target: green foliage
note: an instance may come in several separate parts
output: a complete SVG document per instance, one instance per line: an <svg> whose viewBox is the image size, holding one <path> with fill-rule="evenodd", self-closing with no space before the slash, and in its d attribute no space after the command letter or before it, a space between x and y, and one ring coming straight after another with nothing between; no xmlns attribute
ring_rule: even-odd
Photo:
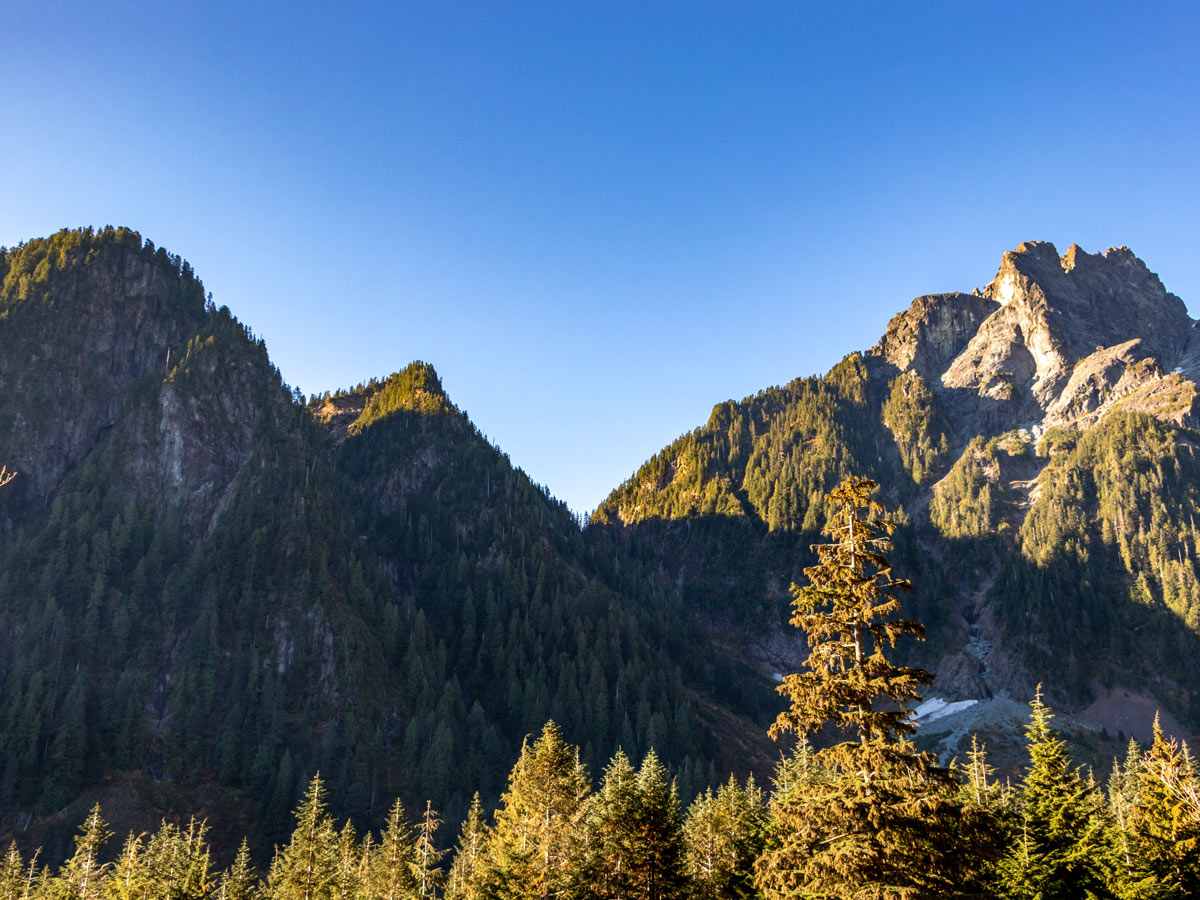
<svg viewBox="0 0 1200 900"><path fill-rule="evenodd" d="M1114 412L1079 437L1073 449L1053 455L1039 479L1039 493L1019 530L1020 552L1007 558L993 589L992 602L1007 630L1037 637L1019 645L1034 671L1055 671L1059 686L1078 698L1087 696L1089 683L1101 675L1131 681L1168 670L1183 689L1164 695L1179 715L1191 715L1190 700L1200 689L1200 671L1184 662L1200 654L1200 576L1195 549L1199 538L1194 511L1200 498L1200 462L1195 453L1195 432L1142 415Z"/></svg>
<svg viewBox="0 0 1200 900"><path fill-rule="evenodd" d="M1050 727L1051 713L1041 701L1040 689L1031 705L1032 713L1026 739L1031 763L1019 796L1017 818L1009 838L1010 848L997 865L997 889L1008 898L1079 898L1113 896L1110 888L1115 879L1115 847L1108 812L1094 783L1072 767L1066 745Z"/></svg>
<svg viewBox="0 0 1200 900"><path fill-rule="evenodd" d="M528 898L565 895L578 889L580 843L577 838L585 812L585 802L591 786L586 771L578 757L578 749L567 745L553 722L548 722L537 741L523 747L495 816L495 825L488 836L487 861L489 893L498 898Z"/></svg>
<svg viewBox="0 0 1200 900"><path fill-rule="evenodd" d="M502 897L621 898L640 900L942 896L987 896L976 876L988 870L1002 896L1161 898L1192 897L1200 872L1196 843L1200 821L1196 770L1187 748L1156 732L1155 745L1144 754L1134 745L1124 767L1118 767L1107 808L1093 785L1068 766L1063 745L1047 727L1049 712L1037 703L1028 741L1034 764L1016 792L997 786L977 742L950 799L943 785L881 771L844 773L833 755L813 749L804 738L780 759L769 798L750 779L744 786L731 777L717 789L706 788L681 818L671 778L652 752L637 771L620 751L609 761L599 790L592 795L575 747L566 744L552 722L521 753L491 829L477 794L462 827L444 887L433 877L444 854L435 840L437 816L429 805L415 828L396 801L380 833L358 839L351 823L335 829L320 778L314 778L296 812L291 838L276 851L265 884L255 872L246 840L219 878L211 872L207 825L193 821L185 828L165 822L154 835L131 835L113 862L103 852L110 831L95 807L79 833L74 855L55 872L23 858L14 845L0 861L0 900L52 900L89 896L111 900L234 900L307 897L346 900L417 900L423 896L479 900ZM1010 848L998 866L991 864L999 840ZM1127 843L1111 839L1112 824L1119 821ZM992 828L992 839L980 838L980 825ZM872 790L858 789L867 773Z"/></svg>
<svg viewBox="0 0 1200 900"><path fill-rule="evenodd" d="M1186 746L1164 734L1156 718L1152 745L1141 758L1135 758L1126 764L1124 780L1134 782L1126 791L1127 813L1120 820L1127 867L1125 896L1133 898L1182 898L1200 895L1200 793L1200 773Z"/></svg>
<svg viewBox="0 0 1200 900"><path fill-rule="evenodd" d="M732 776L715 791L708 787L689 807L684 825L685 870L692 887L692 895L699 900L747 900L761 896L754 883L753 864L763 850L768 824L766 805L762 792L750 779L743 788Z"/></svg>
<svg viewBox="0 0 1200 900"><path fill-rule="evenodd" d="M326 790L319 776L314 776L297 815L297 822L290 841L275 857L267 880L266 897L270 900L331 900L335 895L339 873L336 830L327 810Z"/></svg>
<svg viewBox="0 0 1200 900"><path fill-rule="evenodd" d="M887 399L882 406L882 420L894 437L904 465L916 483L924 483L940 466L948 451L948 437L932 393L922 378L910 371L892 379Z"/></svg>
<svg viewBox="0 0 1200 900"><path fill-rule="evenodd" d="M618 752L606 770L599 790L589 798L584 814L581 839L583 847L580 866L587 896L599 898L659 898L680 896L684 890L682 821L673 782L652 750L636 772L622 752Z"/></svg>
<svg viewBox="0 0 1200 900"><path fill-rule="evenodd" d="M930 504L930 522L944 537L985 539L997 531L1001 521L1001 507L1005 499L1004 487L999 482L998 444L976 436L971 442L945 478L939 485Z"/></svg>
<svg viewBox="0 0 1200 900"><path fill-rule="evenodd" d="M895 665L885 656L901 636L924 634L917 622L895 618L900 606L896 593L909 588L908 582L893 578L887 557L893 525L871 496L876 486L871 480L849 477L829 494L832 512L826 531L833 541L816 547L819 564L804 570L810 584L794 588L794 624L805 632L810 648L806 672L786 676L780 687L791 703L771 728L772 737L791 730L805 737L831 725L856 736L810 755L806 743L798 760L776 778L787 785L784 795L772 803L773 839L756 864L757 882L767 899L795 897L917 898L970 883L980 873L981 848L990 823L980 808L964 806L954 776L904 738L914 730L906 704L920 701L919 686L933 681L926 671Z"/></svg>

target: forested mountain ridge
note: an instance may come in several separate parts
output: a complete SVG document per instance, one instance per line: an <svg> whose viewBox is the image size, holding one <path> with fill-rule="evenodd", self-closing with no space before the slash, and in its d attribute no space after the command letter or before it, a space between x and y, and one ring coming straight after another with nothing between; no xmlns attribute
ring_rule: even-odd
<svg viewBox="0 0 1200 900"><path fill-rule="evenodd" d="M642 755L653 745L687 791L698 791L731 768L748 768L714 721L741 721L757 760L764 761L761 721L775 709L768 681L724 653L704 651L709 639L601 532L585 535L567 508L532 483L451 404L431 367L423 364L307 405L283 383L262 342L210 300L188 265L125 229L84 229L29 242L0 254L0 457L21 474L0 493L0 828L59 857L82 810L99 798L118 829L150 827L162 814L196 813L267 842L283 837L289 811L316 770L330 783L337 813L377 824L397 794L415 807L430 798L449 818L462 818L474 789L496 797L520 742L553 715L597 768L620 746Z"/></svg>
<svg viewBox="0 0 1200 900"><path fill-rule="evenodd" d="M1052 244L1034 241L1005 254L996 277L981 291L922 296L890 321L884 337L868 352L851 354L824 376L805 378L716 406L708 422L655 455L596 509L592 525L611 530L640 558L655 560L664 583L676 585L685 606L736 624L748 652L778 671L796 670L806 652L782 622L786 587L811 559L806 550L824 522L823 492L848 473L866 474L879 481L901 511L896 566L916 583L915 607L931 633L915 657L940 675L932 693L950 700L1028 699L1038 681L1045 681L1059 701L1103 729L1145 732L1159 703L1197 728L1200 642L1200 576L1195 557L1195 511L1200 482L1197 387L1200 376L1200 332L1181 302L1125 247L1094 256L1074 246L1061 258Z"/></svg>
<svg viewBox="0 0 1200 900"><path fill-rule="evenodd" d="M638 760L654 748L686 801L733 772L768 771L772 753L762 728L778 708L769 676L800 667L804 639L785 625L788 584L808 561L829 487L849 472L874 476L898 504L895 565L919 587L907 608L928 626L928 644L900 657L937 666L937 696L976 699L1022 696L1041 678L1076 709L1122 690L1194 724L1196 611L1194 372L1200 355L1181 304L1127 252L1061 261L1043 244L1007 256L999 278L981 293L920 297L872 352L851 355L827 374L716 406L709 423L658 455L599 509L589 527L527 477L452 404L431 365L417 362L388 377L304 402L284 384L260 340L209 299L188 265L125 229L67 231L0 252L0 461L21 473L0 494L0 830L61 859L71 831L95 799L118 830L150 828L160 815L205 815L225 834L279 841L303 787L319 769L337 815L377 827L396 795L414 810L430 799L451 822L461 820L475 789L494 801L523 739L553 718L594 775L619 749ZM1087 315L1104 319L1106 345L1086 353Z"/></svg>

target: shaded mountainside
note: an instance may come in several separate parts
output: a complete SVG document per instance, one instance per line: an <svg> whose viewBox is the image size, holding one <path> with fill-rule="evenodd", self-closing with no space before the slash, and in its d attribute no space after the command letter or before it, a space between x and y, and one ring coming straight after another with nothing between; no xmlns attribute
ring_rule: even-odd
<svg viewBox="0 0 1200 900"><path fill-rule="evenodd" d="M1200 478L1197 390L1200 333L1183 305L1127 248L1092 256L1074 245L1061 259L1052 244L1036 241L1005 254L997 277L981 292L926 295L895 317L874 349L850 355L824 376L805 378L715 407L708 422L658 453L606 499L592 516L593 527L612 531L641 559L648 560L685 605L726 621L750 655L780 672L796 669L806 651L781 621L789 582L799 580L825 516L823 494L845 474L866 474L879 482L898 513L896 568L915 582L914 614L930 627L929 639L912 657L940 674L931 694L950 700L1026 699L1044 681L1059 702L1078 711L1116 710L1089 721L1101 728L1147 734L1153 707L1161 705L1193 731L1200 725L1200 616L1195 514Z"/></svg>
<svg viewBox="0 0 1200 900"><path fill-rule="evenodd" d="M330 784L338 813L376 824L397 794L415 807L428 798L455 822L477 788L496 796L523 737L554 717L595 767L621 746L640 755L653 745L689 791L697 792L724 772L765 761L761 737L751 760L739 759L721 733L729 718L756 735L776 706L767 679L708 646L706 633L677 623L678 601L649 583L604 534L583 535L571 514L491 446L445 396L431 367L420 365L306 407L283 383L259 339L210 301L188 266L128 230L63 231L0 255L0 456L21 474L0 493L0 827L59 858L82 810L100 798L118 830L148 828L162 815L196 812L270 842L281 838L301 789L318 769Z"/></svg>

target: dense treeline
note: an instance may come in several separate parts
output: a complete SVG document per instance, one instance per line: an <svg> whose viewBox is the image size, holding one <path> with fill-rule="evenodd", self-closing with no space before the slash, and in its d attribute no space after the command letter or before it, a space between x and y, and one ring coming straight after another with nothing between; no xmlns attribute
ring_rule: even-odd
<svg viewBox="0 0 1200 900"><path fill-rule="evenodd" d="M451 856L439 837L440 817L428 801L412 820L397 800L378 835L332 819L319 775L311 781L289 842L277 847L264 881L256 878L244 840L230 868L213 873L204 824L164 825L153 835L130 835L115 861L102 861L101 848L110 835L97 806L87 818L72 856L55 872L11 848L0 873L0 897L241 898L645 898L909 898L937 896L1184 898L1200 888L1200 773L1185 746L1167 738L1155 722L1153 745L1144 752L1134 743L1112 773L1106 798L1091 776L1074 767L1038 693L1027 732L1028 768L1019 785L996 783L984 748L975 742L964 767L945 768L907 739L915 728L905 704L918 702L933 676L889 659L899 638L923 634L920 623L898 617L908 581L894 577L888 558L896 525L872 498L873 481L848 478L830 494L829 543L819 545L804 588L793 585L793 623L803 630L812 649L805 671L787 676L778 690L790 700L771 728L772 736L796 731L800 742L779 760L770 793L734 778L697 796L683 813L675 781L652 748L638 767L619 749L594 787L586 766L552 721L532 744L527 738L489 822L476 792ZM807 739L829 727L843 739L817 750Z"/></svg>
<svg viewBox="0 0 1200 900"><path fill-rule="evenodd" d="M72 856L56 869L40 865L37 852L22 854L13 845L0 865L0 897L4 900L119 898L153 900L375 898L721 898L855 896L860 885L825 886L823 894L795 878L808 860L790 858L786 851L805 826L795 818L838 786L843 778L804 742L780 759L770 790L731 778L715 789L707 789L681 810L675 782L652 751L636 766L620 751L607 763L595 788L578 754L552 722L523 747L499 804L488 817L477 795L452 843L435 810L427 804L408 810L397 800L377 833L332 818L323 781L315 776L294 816L294 831L269 859L252 860L246 842L226 869L213 867L206 823L164 824L152 834L132 834L115 844L98 806L82 825ZM1150 748L1132 744L1103 788L1088 771L1074 767L1043 703L1035 699L1027 733L1028 773L1017 783L995 781L980 744L964 760L946 797L958 812L948 835L971 851L955 855L956 869L922 872L941 889L927 889L921 896L1184 898L1200 893L1200 774L1187 748L1156 729ZM875 896L907 896L899 887L876 886ZM918 812L908 827L921 828L934 814ZM979 820L993 828L986 836L970 833Z"/></svg>

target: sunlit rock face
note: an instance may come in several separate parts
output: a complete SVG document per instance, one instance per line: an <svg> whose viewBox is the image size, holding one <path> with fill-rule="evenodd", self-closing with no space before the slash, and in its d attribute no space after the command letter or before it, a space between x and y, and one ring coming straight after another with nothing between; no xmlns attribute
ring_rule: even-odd
<svg viewBox="0 0 1200 900"><path fill-rule="evenodd" d="M1179 422L1196 423L1194 379L1200 375L1200 335L1182 302L1128 248L1111 248L1102 254L1090 254L1073 244L1062 257L1050 242L1027 242L1004 254L997 276L979 293L920 296L909 310L894 318L873 353L902 371L914 371L941 391L948 408L967 431L989 431L1037 423L1066 426L1091 424L1111 408L1133 408Z"/></svg>

